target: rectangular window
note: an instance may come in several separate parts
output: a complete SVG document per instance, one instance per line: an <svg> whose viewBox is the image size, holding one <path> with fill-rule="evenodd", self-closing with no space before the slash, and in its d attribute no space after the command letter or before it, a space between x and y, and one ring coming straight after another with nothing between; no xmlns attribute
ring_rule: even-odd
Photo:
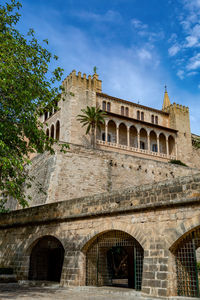
<svg viewBox="0 0 200 300"><path fill-rule="evenodd" d="M157 145L158 144L153 144L152 147L152 151L154 152L158 152Z"/></svg>
<svg viewBox="0 0 200 300"><path fill-rule="evenodd" d="M107 111L110 112L111 105L109 101L107 104Z"/></svg>
<svg viewBox="0 0 200 300"><path fill-rule="evenodd" d="M140 111L137 111L137 119L140 120Z"/></svg>
<svg viewBox="0 0 200 300"><path fill-rule="evenodd" d="M154 115L152 115L151 118L151 123L155 124L154 123Z"/></svg>
<svg viewBox="0 0 200 300"><path fill-rule="evenodd" d="M158 116L155 116L155 124L158 124Z"/></svg>
<svg viewBox="0 0 200 300"><path fill-rule="evenodd" d="M129 109L130 108L126 107L126 116L129 116Z"/></svg>
<svg viewBox="0 0 200 300"><path fill-rule="evenodd" d="M141 120L144 121L144 112L141 112Z"/></svg>
<svg viewBox="0 0 200 300"><path fill-rule="evenodd" d="M121 106L121 115L124 115L124 106Z"/></svg>
<svg viewBox="0 0 200 300"><path fill-rule="evenodd" d="M102 103L102 110L105 111L106 111L106 102L104 100Z"/></svg>

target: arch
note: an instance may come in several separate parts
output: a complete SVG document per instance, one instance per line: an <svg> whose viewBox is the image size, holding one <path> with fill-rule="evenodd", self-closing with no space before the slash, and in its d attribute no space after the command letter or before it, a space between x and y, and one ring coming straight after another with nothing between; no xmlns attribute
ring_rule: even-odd
<svg viewBox="0 0 200 300"><path fill-rule="evenodd" d="M144 149L143 150L147 149L147 144L148 146L147 139L147 131L143 128L141 128L140 131L140 149Z"/></svg>
<svg viewBox="0 0 200 300"><path fill-rule="evenodd" d="M52 123L51 128L51 138L54 138L54 125Z"/></svg>
<svg viewBox="0 0 200 300"><path fill-rule="evenodd" d="M160 133L159 137L159 141L160 153L166 154L167 153L166 144L166 136L162 133Z"/></svg>
<svg viewBox="0 0 200 300"><path fill-rule="evenodd" d="M127 128L125 124L124 123L120 123L119 128L119 144L123 145L127 145Z"/></svg>
<svg viewBox="0 0 200 300"><path fill-rule="evenodd" d="M64 257L64 253L65 251L63 246L61 242L54 236L47 235L42 237L41 237L35 241L30 249L30 255L29 274L28 276L29 280L44 280L51 281L60 282Z"/></svg>
<svg viewBox="0 0 200 300"><path fill-rule="evenodd" d="M120 230L110 230L97 235L93 238L86 250L86 284L95 286L104 285L120 286L134 288L137 290L141 290L142 280L143 263L144 251L142 247L137 240L127 233Z"/></svg>
<svg viewBox="0 0 200 300"><path fill-rule="evenodd" d="M46 131L46 136L49 137L49 128L47 128Z"/></svg>
<svg viewBox="0 0 200 300"><path fill-rule="evenodd" d="M151 131L150 134L150 150L154 152L158 152L157 137L156 133L153 131Z"/></svg>
<svg viewBox="0 0 200 300"><path fill-rule="evenodd" d="M109 120L108 125L108 135L110 135L110 142L112 142L116 143L116 124L113 120Z"/></svg>
<svg viewBox="0 0 200 300"><path fill-rule="evenodd" d="M59 140L60 136L60 123L59 119L56 123L56 140Z"/></svg>
<svg viewBox="0 0 200 300"><path fill-rule="evenodd" d="M169 151L169 155L174 155L175 153L175 140L173 136L171 134L168 138Z"/></svg>
<svg viewBox="0 0 200 300"><path fill-rule="evenodd" d="M177 292L178 296L199 297L199 285L196 254L197 249L200 247L200 225L199 225L181 236L174 244L171 248L171 250L175 257L176 263L177 287Z"/></svg>
<svg viewBox="0 0 200 300"><path fill-rule="evenodd" d="M137 148L138 147L137 136L137 131L136 127L132 125L129 130L130 138L130 146L133 147Z"/></svg>

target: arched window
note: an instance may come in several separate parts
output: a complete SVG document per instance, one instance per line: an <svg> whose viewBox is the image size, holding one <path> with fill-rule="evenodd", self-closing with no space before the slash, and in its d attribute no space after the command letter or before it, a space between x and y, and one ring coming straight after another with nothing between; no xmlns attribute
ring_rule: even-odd
<svg viewBox="0 0 200 300"><path fill-rule="evenodd" d="M140 120L140 111L137 111L137 119Z"/></svg>
<svg viewBox="0 0 200 300"><path fill-rule="evenodd" d="M49 119L48 118L48 111L45 111L45 120Z"/></svg>
<svg viewBox="0 0 200 300"><path fill-rule="evenodd" d="M124 106L121 106L121 115L124 115Z"/></svg>
<svg viewBox="0 0 200 300"><path fill-rule="evenodd" d="M109 101L107 104L107 111L110 112L111 110L111 105Z"/></svg>
<svg viewBox="0 0 200 300"><path fill-rule="evenodd" d="M51 128L51 138L54 138L54 125L52 125Z"/></svg>
<svg viewBox="0 0 200 300"><path fill-rule="evenodd" d="M129 116L129 109L130 108L126 107L126 116Z"/></svg>
<svg viewBox="0 0 200 300"><path fill-rule="evenodd" d="M102 103L102 110L105 111L106 111L106 102L104 100Z"/></svg>
<svg viewBox="0 0 200 300"><path fill-rule="evenodd" d="M144 112L141 112L141 120L144 121Z"/></svg>
<svg viewBox="0 0 200 300"><path fill-rule="evenodd" d="M56 139L59 140L60 136L60 123L61 122L57 121L56 126Z"/></svg>
<svg viewBox="0 0 200 300"><path fill-rule="evenodd" d="M46 132L46 136L49 137L49 129L47 128Z"/></svg>
<svg viewBox="0 0 200 300"><path fill-rule="evenodd" d="M151 115L151 123L155 124L154 123L154 115Z"/></svg>
<svg viewBox="0 0 200 300"><path fill-rule="evenodd" d="M158 116L155 116L155 124L158 124Z"/></svg>

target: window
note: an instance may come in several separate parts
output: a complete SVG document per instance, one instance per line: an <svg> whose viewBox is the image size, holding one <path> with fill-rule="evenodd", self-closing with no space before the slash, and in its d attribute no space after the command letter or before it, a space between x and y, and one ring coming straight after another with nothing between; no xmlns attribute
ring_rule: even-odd
<svg viewBox="0 0 200 300"><path fill-rule="evenodd" d="M46 132L46 136L49 137L49 129L47 128Z"/></svg>
<svg viewBox="0 0 200 300"><path fill-rule="evenodd" d="M106 102L104 100L102 103L102 110L106 111Z"/></svg>
<svg viewBox="0 0 200 300"><path fill-rule="evenodd" d="M124 115L124 106L121 106L121 115Z"/></svg>
<svg viewBox="0 0 200 300"><path fill-rule="evenodd" d="M61 122L57 121L56 126L56 140L59 140L60 136L60 123Z"/></svg>
<svg viewBox="0 0 200 300"><path fill-rule="evenodd" d="M126 116L129 116L129 109L130 108L126 107Z"/></svg>
<svg viewBox="0 0 200 300"><path fill-rule="evenodd" d="M144 112L141 112L141 120L144 121Z"/></svg>
<svg viewBox="0 0 200 300"><path fill-rule="evenodd" d="M140 111L137 111L137 119L140 120Z"/></svg>
<svg viewBox="0 0 200 300"><path fill-rule="evenodd" d="M143 150L145 149L145 143L142 141L140 141L140 149L144 149Z"/></svg>
<svg viewBox="0 0 200 300"><path fill-rule="evenodd" d="M48 111L45 111L45 120L47 120L48 116Z"/></svg>
<svg viewBox="0 0 200 300"><path fill-rule="evenodd" d="M158 152L157 145L158 144L153 144L152 147L152 151L154 152Z"/></svg>
<svg viewBox="0 0 200 300"><path fill-rule="evenodd" d="M105 141L105 132L103 132L102 135L102 140Z"/></svg>
<svg viewBox="0 0 200 300"><path fill-rule="evenodd" d="M155 124L154 123L154 115L152 115L151 118L151 123Z"/></svg>
<svg viewBox="0 0 200 300"><path fill-rule="evenodd" d="M155 116L155 124L158 124L158 116Z"/></svg>
<svg viewBox="0 0 200 300"><path fill-rule="evenodd" d="M51 138L54 138L54 125L52 125L51 128Z"/></svg>
<svg viewBox="0 0 200 300"><path fill-rule="evenodd" d="M109 133L107 138L108 140L108 142L111 142L111 135Z"/></svg>
<svg viewBox="0 0 200 300"><path fill-rule="evenodd" d="M110 112L111 105L109 101L107 104L107 111Z"/></svg>

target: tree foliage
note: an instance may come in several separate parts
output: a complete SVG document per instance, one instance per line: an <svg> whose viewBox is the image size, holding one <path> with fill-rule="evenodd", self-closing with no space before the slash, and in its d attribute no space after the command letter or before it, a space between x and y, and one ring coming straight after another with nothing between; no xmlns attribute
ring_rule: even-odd
<svg viewBox="0 0 200 300"><path fill-rule="evenodd" d="M82 109L81 112L84 113L77 116L77 120L81 122L79 123L82 123L82 127L87 126L86 130L86 134L92 133L91 134L91 144L94 149L95 145L95 130L96 128L100 130L101 129L101 125L105 122L104 118L106 115L105 111L104 113L98 106L97 108L92 106L90 108L88 105L86 109Z"/></svg>
<svg viewBox="0 0 200 300"><path fill-rule="evenodd" d="M23 35L15 28L20 18L19 11L22 5L15 0L10 0L10 2L0 6L0 193L3 198L3 202L10 197L16 198L23 207L27 205L27 200L23 190L24 185L29 185L24 168L25 163L30 163L28 158L30 153L48 151L53 154L53 145L56 141L46 136L43 130L43 124L39 121L39 116L44 113L45 109L54 106L54 103L60 100L61 87L57 88L51 86L61 79L62 69L58 68L50 73L49 64L52 59L57 59L57 57L52 55L45 47L39 44L32 29L31 28L26 36Z"/></svg>

